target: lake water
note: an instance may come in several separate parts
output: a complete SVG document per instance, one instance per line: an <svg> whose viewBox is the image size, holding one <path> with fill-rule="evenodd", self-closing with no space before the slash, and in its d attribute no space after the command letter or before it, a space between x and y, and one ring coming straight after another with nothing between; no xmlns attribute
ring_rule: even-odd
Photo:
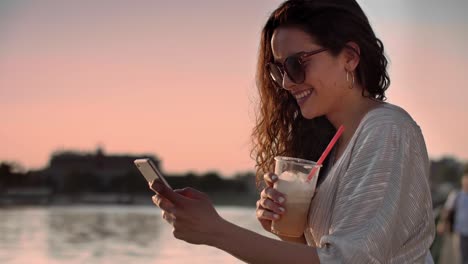
<svg viewBox="0 0 468 264"><path fill-rule="evenodd" d="M218 249L206 246L194 245L175 239L172 235L172 227L161 218L160 210L153 206L71 206L69 207L43 207L0 209L0 263L133 263L169 263L173 264L182 263L243 263L232 256ZM243 207L217 207L219 214L226 219L238 225L266 236L273 237L262 229L255 217L255 209Z"/></svg>

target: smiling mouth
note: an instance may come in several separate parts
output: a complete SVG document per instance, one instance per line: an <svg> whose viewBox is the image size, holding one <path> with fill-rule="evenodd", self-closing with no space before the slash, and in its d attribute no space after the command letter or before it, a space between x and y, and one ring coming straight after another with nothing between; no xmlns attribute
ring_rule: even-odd
<svg viewBox="0 0 468 264"><path fill-rule="evenodd" d="M314 89L310 89L308 90L303 91L293 94L293 95L297 101L302 100L306 98L312 94L313 90Z"/></svg>

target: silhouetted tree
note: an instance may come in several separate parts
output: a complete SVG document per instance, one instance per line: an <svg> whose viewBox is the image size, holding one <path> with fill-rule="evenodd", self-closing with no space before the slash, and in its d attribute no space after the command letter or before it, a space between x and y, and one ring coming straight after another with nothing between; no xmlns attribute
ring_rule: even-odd
<svg viewBox="0 0 468 264"><path fill-rule="evenodd" d="M444 157L437 161L431 161L431 180L432 184L436 186L447 181L455 186L459 185L461 177L463 173L464 167L462 163L452 157Z"/></svg>
<svg viewBox="0 0 468 264"><path fill-rule="evenodd" d="M17 163L11 162L4 162L0 163L0 186L10 187L15 186L19 186L25 183L25 179L26 179L22 166Z"/></svg>
<svg viewBox="0 0 468 264"><path fill-rule="evenodd" d="M220 190L225 188L224 183L225 183L221 177L215 172L208 172L201 177L200 182L200 188L204 191L215 191Z"/></svg>

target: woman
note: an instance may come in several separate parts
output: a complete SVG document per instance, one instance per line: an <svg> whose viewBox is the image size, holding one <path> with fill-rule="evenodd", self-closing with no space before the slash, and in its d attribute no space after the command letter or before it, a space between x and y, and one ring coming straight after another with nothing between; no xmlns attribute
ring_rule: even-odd
<svg viewBox="0 0 468 264"><path fill-rule="evenodd" d="M292 239L282 237L278 240L267 238L239 227L222 219L216 212L206 195L190 188L172 191L155 181L151 187L157 194L152 199L163 211L163 218L174 226L174 237L196 244L206 244L223 250L248 263L433 263L429 250L434 237L431 196L428 181L429 165L424 140L419 127L405 111L398 107L383 102L390 81L386 71L387 62L381 41L374 34L364 13L354 0L329 1L323 0L295 1L291 0L283 3L269 18L262 32L257 74L260 97L260 111L253 134L257 166L257 183L264 181L266 185L257 204L257 217L265 230L270 232L271 222L287 212L281 205L287 197L271 188L278 177L273 174L274 156L281 155L317 160L338 127L343 124L346 129L321 172L316 193L311 203L308 224L303 237Z"/></svg>

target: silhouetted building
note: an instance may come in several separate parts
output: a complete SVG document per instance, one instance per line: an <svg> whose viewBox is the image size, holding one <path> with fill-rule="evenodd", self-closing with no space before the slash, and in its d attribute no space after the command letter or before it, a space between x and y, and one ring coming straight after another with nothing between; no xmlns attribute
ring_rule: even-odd
<svg viewBox="0 0 468 264"><path fill-rule="evenodd" d="M142 154L144 155L106 155L102 149L99 147L95 153L83 153L67 151L56 152L52 155L48 167L42 172L49 176L57 191L63 190L66 181L70 181L70 177L91 177L95 180L95 184L99 184L104 186L109 185L116 177L123 177L128 174L133 174L138 173L133 162L136 159L144 157L152 159L156 166L160 167L160 161L152 155ZM72 178L70 182L74 182Z"/></svg>

